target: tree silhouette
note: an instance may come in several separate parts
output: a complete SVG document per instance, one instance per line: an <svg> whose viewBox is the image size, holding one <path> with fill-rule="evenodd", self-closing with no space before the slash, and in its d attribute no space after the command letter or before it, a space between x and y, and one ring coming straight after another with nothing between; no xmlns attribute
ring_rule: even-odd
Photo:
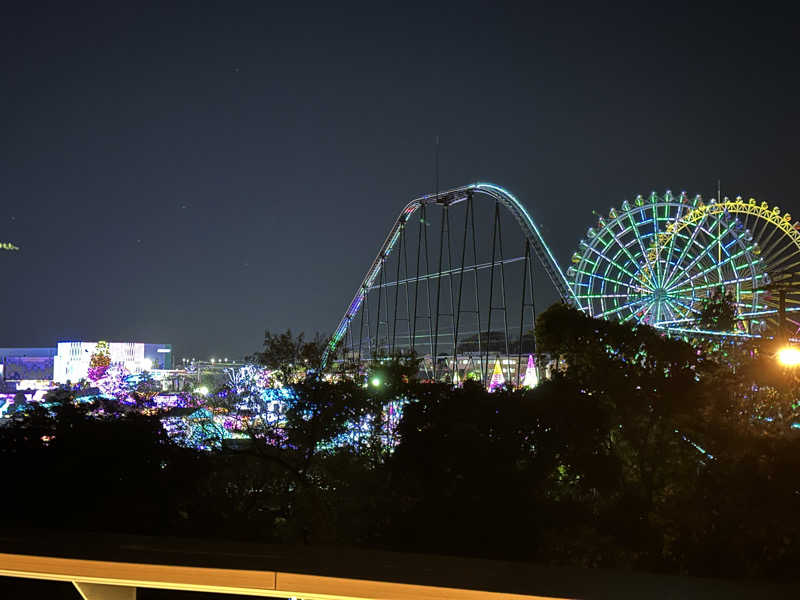
<svg viewBox="0 0 800 600"><path fill-rule="evenodd" d="M734 298L731 292L724 292L720 290L715 290L712 295L703 300L702 306L699 314L696 319L696 323L699 329L713 331L732 331L735 327L737 313Z"/></svg>

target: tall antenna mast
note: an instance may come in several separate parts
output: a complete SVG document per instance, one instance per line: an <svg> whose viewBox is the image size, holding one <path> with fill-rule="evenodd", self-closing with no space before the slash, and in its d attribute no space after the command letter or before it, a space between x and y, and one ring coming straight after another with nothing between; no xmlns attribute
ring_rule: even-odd
<svg viewBox="0 0 800 600"><path fill-rule="evenodd" d="M717 221L717 228L718 250L718 265L722 262L721 241L720 233L721 229L721 221L719 218ZM720 204L721 202L721 181L718 177L717 186L717 203ZM724 285L721 288L722 293L724 294Z"/></svg>
<svg viewBox="0 0 800 600"><path fill-rule="evenodd" d="M435 139L435 190L437 201L439 194L440 190L439 181L439 135L437 135Z"/></svg>

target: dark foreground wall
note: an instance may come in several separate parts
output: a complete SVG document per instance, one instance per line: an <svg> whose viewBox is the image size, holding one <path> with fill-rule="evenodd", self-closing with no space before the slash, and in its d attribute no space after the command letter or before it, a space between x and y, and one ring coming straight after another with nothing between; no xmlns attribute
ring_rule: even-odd
<svg viewBox="0 0 800 600"><path fill-rule="evenodd" d="M33 555L168 565L265 570L335 577L564 598L603 599L659 599L675 598L746 599L795 598L799 595L796 586L656 575L656 574L539 566L531 564L326 547L301 547L170 539L135 536L113 536L92 534L38 531L4 531L0 537L0 553ZM0 597L20 597L77 598L68 585L1 578ZM224 596L194 593L155 592L143 590L139 597L146 598L220 598Z"/></svg>

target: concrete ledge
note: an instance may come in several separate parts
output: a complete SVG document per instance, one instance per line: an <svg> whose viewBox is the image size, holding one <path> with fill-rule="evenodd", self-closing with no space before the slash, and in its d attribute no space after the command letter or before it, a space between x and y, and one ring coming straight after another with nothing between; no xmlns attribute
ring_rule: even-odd
<svg viewBox="0 0 800 600"><path fill-rule="evenodd" d="M127 597L119 588L151 588L187 591L197 591L267 597L299 596L305 600L514 600L554 600L554 596L538 596L366 580L277 572L145 564L9 554L0 554L0 575L25 578L72 582L86 599L82 586L97 592L96 598Z"/></svg>
<svg viewBox="0 0 800 600"><path fill-rule="evenodd" d="M639 571L542 565L523 561L507 561L329 546L296 546L230 541L106 534L75 531L0 529L0 575L37 579L112 586L121 591L141 587L285 598L295 596L308 600L357 600L374 599L397 600L521 600L526 599L647 600L737 600L798 598L798 588L795 580L779 581L727 580L651 573Z"/></svg>

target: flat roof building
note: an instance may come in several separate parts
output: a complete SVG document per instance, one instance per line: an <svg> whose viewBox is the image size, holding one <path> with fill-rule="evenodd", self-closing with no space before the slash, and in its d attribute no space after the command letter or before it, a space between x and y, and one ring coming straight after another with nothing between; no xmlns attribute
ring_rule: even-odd
<svg viewBox="0 0 800 600"><path fill-rule="evenodd" d="M161 370L172 368L172 349L170 344L149 344L133 342L110 342L108 345L111 365L123 365L128 372L134 373L156 369ZM75 341L77 342L59 342L54 360L54 382L63 383L70 381L75 382L87 377L91 356L95 353L98 342Z"/></svg>
<svg viewBox="0 0 800 600"><path fill-rule="evenodd" d="M58 342L57 347L0 347L0 378L4 381L49 381L57 383L76 382L87 377L90 359L96 350L98 342L76 341ZM131 373L153 370L164 370L173 369L172 348L170 344L154 344L135 342L110 342L109 347L110 363L123 366Z"/></svg>

